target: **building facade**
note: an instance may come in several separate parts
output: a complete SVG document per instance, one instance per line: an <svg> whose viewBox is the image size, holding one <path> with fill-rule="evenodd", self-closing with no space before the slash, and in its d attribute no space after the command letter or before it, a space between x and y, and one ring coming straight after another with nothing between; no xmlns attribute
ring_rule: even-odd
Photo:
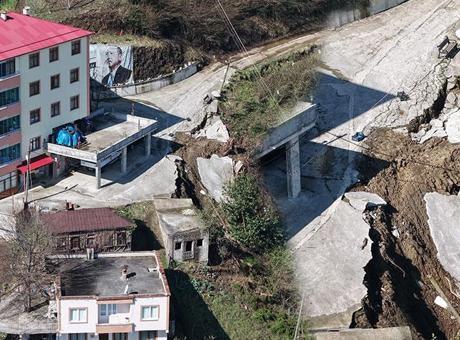
<svg viewBox="0 0 460 340"><path fill-rule="evenodd" d="M170 295L167 280L156 253L152 252L136 252L120 254L101 254L93 260L88 260L83 257L67 258L58 260L61 274L56 285L56 303L58 323L57 340L167 340L169 331Z"/></svg>
<svg viewBox="0 0 460 340"><path fill-rule="evenodd" d="M40 218L53 239L54 247L53 252L56 254L85 254L88 249L92 249L94 253L107 252L116 252L131 251L132 237L132 233L135 228L135 223L120 216L113 210L109 208L90 208L88 209L66 210L50 213L42 213Z"/></svg>
<svg viewBox="0 0 460 340"><path fill-rule="evenodd" d="M43 20L28 15L9 12L0 14L0 198L16 192L21 182L19 176L26 171L25 162L26 156L30 153L30 162L29 169L35 177L51 172L50 167L54 160L46 156L44 147L56 128L87 116L90 112L89 91L89 38L91 32Z"/></svg>

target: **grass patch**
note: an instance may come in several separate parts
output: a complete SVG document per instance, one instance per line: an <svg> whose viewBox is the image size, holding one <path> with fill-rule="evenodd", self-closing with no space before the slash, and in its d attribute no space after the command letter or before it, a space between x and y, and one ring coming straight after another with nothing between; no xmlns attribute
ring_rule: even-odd
<svg viewBox="0 0 460 340"><path fill-rule="evenodd" d="M224 120L233 136L243 141L244 146L254 147L270 128L286 118L299 100L306 98L310 93L315 82L315 71L318 61L318 57L313 48L303 51L294 53L286 57L265 63L237 72L230 81L224 92L224 101L221 105Z"/></svg>
<svg viewBox="0 0 460 340"><path fill-rule="evenodd" d="M14 10L17 4L17 0L0 0L0 10L5 10L7 11Z"/></svg>

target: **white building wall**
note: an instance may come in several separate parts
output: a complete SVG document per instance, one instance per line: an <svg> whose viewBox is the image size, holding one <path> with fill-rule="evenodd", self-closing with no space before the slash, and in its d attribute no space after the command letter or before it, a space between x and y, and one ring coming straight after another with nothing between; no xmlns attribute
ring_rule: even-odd
<svg viewBox="0 0 460 340"><path fill-rule="evenodd" d="M165 297L143 298L136 298L135 301L132 319L135 326L134 331L153 330L169 330L169 297L163 296ZM159 305L159 320L155 321L141 321L141 306L154 306Z"/></svg>
<svg viewBox="0 0 460 340"><path fill-rule="evenodd" d="M83 299L79 299L69 300L65 299L60 301L60 333L96 333L96 325L98 321L98 307L97 303L95 299L89 300ZM87 308L88 323L70 323L70 309L73 308L80 308L78 307Z"/></svg>
<svg viewBox="0 0 460 340"><path fill-rule="evenodd" d="M71 42L67 42L59 45L59 60L49 63L49 49L47 48L39 51L40 55L40 65L29 70L29 54L24 55L17 58L17 66L21 75L20 99L21 105L21 124L22 138L21 151L23 158L27 153L30 139L36 137L41 136L42 146L43 148L43 140L47 139L53 128L82 118L88 115L88 76L88 37L80 38L81 42L81 53L71 56ZM30 125L30 111L38 108L41 108L41 118L40 122ZM40 79L40 94L30 97L29 94L29 84ZM60 73L60 87L52 90L50 90L50 77ZM70 112L70 98L76 95L80 95L79 108ZM60 101L61 114L59 116L51 117L51 104ZM79 81L71 84L70 81L70 69L79 68ZM43 153L42 149L30 155L33 157Z"/></svg>

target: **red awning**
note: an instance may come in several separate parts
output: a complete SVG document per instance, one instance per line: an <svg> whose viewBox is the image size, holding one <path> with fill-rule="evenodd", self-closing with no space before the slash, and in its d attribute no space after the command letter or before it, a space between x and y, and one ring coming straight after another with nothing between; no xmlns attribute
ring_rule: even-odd
<svg viewBox="0 0 460 340"><path fill-rule="evenodd" d="M51 156L41 155L31 160L29 167L30 171L34 170L47 165L51 164L55 161L54 160ZM27 172L27 165L23 165L18 167L18 170L23 174Z"/></svg>

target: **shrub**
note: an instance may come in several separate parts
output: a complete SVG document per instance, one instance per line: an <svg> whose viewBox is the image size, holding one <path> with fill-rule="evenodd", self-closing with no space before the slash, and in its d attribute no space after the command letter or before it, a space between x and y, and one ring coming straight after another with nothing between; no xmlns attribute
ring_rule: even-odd
<svg viewBox="0 0 460 340"><path fill-rule="evenodd" d="M279 216L273 208L270 200L260 189L258 181L254 175L245 174L238 177L226 187L226 193L228 198L227 202L223 203L223 209L230 227L230 233L235 240L251 250L258 252L263 252L282 244L284 240L282 227Z"/></svg>

